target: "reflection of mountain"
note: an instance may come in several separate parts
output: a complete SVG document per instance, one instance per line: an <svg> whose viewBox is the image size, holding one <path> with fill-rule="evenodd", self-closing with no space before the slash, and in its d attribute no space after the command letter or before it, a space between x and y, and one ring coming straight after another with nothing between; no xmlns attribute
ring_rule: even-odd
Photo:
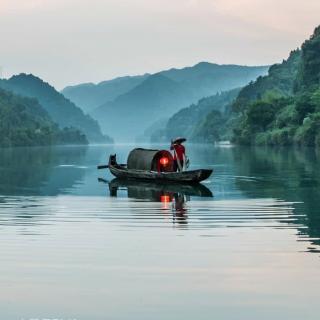
<svg viewBox="0 0 320 320"><path fill-rule="evenodd" d="M72 148L68 147L40 148L27 148L1 149L0 166L0 194L5 195L21 195L25 196L32 195L56 195L66 193L66 190L71 187L84 176L84 170L79 166L85 156L88 148L84 146L82 147L76 147Z"/></svg>
<svg viewBox="0 0 320 320"><path fill-rule="evenodd" d="M299 231L302 235L307 235L311 238L320 238L320 224L319 205L317 201L320 197L320 178L319 155L316 150L310 149L303 150L299 149L244 148L234 148L235 170L245 178L237 180L237 187L244 192L250 197L261 197L281 199L292 202L303 202L300 204L295 204L294 224L301 224L307 228L300 228ZM314 243L320 245L320 240L315 240Z"/></svg>

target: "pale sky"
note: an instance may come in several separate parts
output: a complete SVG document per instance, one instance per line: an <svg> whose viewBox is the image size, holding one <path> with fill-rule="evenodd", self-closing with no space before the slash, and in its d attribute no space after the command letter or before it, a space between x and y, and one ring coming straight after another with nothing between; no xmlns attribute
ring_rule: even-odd
<svg viewBox="0 0 320 320"><path fill-rule="evenodd" d="M97 82L119 76L156 72L167 68L188 66L204 61L227 64L261 65L272 64L286 58L291 50L298 47L313 31L320 22L320 0L126 0L0 0L0 64L4 78L20 72L36 74L60 89L67 85L85 82Z"/></svg>

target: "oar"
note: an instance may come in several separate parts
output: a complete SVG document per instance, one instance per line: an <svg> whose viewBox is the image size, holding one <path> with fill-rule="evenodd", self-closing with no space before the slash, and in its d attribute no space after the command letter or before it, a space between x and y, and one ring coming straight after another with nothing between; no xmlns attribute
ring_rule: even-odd
<svg viewBox="0 0 320 320"><path fill-rule="evenodd" d="M109 165L98 165L97 168L97 169L101 170L99 169L105 169L109 168Z"/></svg>
<svg viewBox="0 0 320 320"><path fill-rule="evenodd" d="M102 183L108 184L109 182L109 181L102 178L98 178L99 183L100 182L104 182Z"/></svg>

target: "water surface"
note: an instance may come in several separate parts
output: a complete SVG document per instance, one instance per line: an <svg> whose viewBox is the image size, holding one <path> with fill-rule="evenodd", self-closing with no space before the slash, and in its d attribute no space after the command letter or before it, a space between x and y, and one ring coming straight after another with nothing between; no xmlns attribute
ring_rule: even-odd
<svg viewBox="0 0 320 320"><path fill-rule="evenodd" d="M116 152L120 162L125 162L127 154L132 146L111 146L1 149L0 155L0 309L1 319L168 319L319 319L317 309L320 284L320 220L319 216L320 182L319 155L313 150L216 147L187 145L193 168L209 167L215 170L214 176L197 188L126 183L113 179L108 172L96 170L96 165L105 163L108 154Z"/></svg>

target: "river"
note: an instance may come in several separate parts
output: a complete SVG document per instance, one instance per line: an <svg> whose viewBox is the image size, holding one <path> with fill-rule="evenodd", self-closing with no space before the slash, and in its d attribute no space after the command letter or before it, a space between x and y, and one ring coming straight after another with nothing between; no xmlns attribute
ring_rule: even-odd
<svg viewBox="0 0 320 320"><path fill-rule="evenodd" d="M214 175L197 188L143 183L124 183L113 179L107 170L96 170L96 165L106 163L108 154L117 153L119 162L125 162L128 152L134 146L126 145L105 146L0 149L0 319L11 320L29 319L98 320L111 319L154 320L161 319L206 320L319 319L318 304L320 281L320 215L319 211L320 187L320 155L313 149L281 149L199 145L186 145L192 168L214 168Z"/></svg>

